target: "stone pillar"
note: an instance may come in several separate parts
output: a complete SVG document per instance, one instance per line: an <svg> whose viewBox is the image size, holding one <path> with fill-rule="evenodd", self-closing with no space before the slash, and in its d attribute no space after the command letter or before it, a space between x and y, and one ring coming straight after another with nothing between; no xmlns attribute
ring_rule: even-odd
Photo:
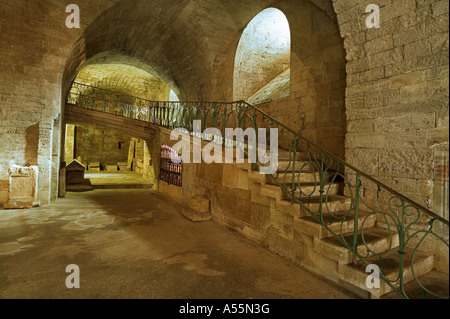
<svg viewBox="0 0 450 319"><path fill-rule="evenodd" d="M184 201L184 204L182 210L182 215L191 221L195 222L210 221L212 217L210 210L210 201L205 197L194 197Z"/></svg>
<svg viewBox="0 0 450 319"><path fill-rule="evenodd" d="M73 160L75 159L75 126L73 125L67 124L66 127L65 141L65 145L64 152L65 150L64 158L65 162L69 163Z"/></svg>
<svg viewBox="0 0 450 319"><path fill-rule="evenodd" d="M433 210L444 218L448 220L449 218L449 147L447 143L442 145L438 145L434 147L434 157L433 196Z"/></svg>
<svg viewBox="0 0 450 319"><path fill-rule="evenodd" d="M65 197L66 195L66 162L62 162L60 167L59 178L58 196L61 197Z"/></svg>
<svg viewBox="0 0 450 319"><path fill-rule="evenodd" d="M39 122L39 140L37 158L37 164L39 168L39 191L38 193L40 204L45 205L49 204L51 202L52 174L52 161L53 153L52 155L53 135L53 121L48 122Z"/></svg>
<svg viewBox="0 0 450 319"><path fill-rule="evenodd" d="M61 122L59 114L58 116L53 122L52 150L52 159L51 166L52 164L51 173L51 186L50 201L56 201L59 196L59 184L60 162L61 155L60 152L60 140L59 136L61 131Z"/></svg>
<svg viewBox="0 0 450 319"><path fill-rule="evenodd" d="M8 171L9 175L10 184L8 200L4 205L4 209L20 209L31 208L39 205L38 196L38 178L39 170L37 166L25 167L21 167L13 164Z"/></svg>
<svg viewBox="0 0 450 319"><path fill-rule="evenodd" d="M132 138L129 145L128 160L127 164L127 168L131 170L132 168L133 161L135 156L135 148L136 142L134 138Z"/></svg>

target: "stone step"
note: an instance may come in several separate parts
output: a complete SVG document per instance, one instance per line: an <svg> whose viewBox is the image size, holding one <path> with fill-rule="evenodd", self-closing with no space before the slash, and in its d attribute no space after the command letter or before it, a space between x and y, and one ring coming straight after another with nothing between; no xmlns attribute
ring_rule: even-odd
<svg viewBox="0 0 450 319"><path fill-rule="evenodd" d="M281 184L292 184L292 180L296 183L319 183L320 179L319 173L313 171L309 171L305 170L304 172L296 173L295 174L291 173L279 173L278 175L266 176L266 183L268 184L277 185L277 182ZM326 181L330 179L328 174L325 175Z"/></svg>
<svg viewBox="0 0 450 319"><path fill-rule="evenodd" d="M424 275L419 277L420 284L434 294L444 297L449 295L449 274L442 272L433 269L432 271ZM415 279L406 284L404 289L407 296L411 299L441 299L436 296L428 293L423 294L423 289ZM392 291L391 292L382 296L382 299L402 299L396 292Z"/></svg>
<svg viewBox="0 0 450 319"><path fill-rule="evenodd" d="M301 217L307 217L312 215L310 214L318 214L321 208L323 214L334 213L341 211L349 212L352 202L351 198L347 196L337 195L331 195L323 199L322 205L320 202L320 196L314 196L302 198L296 198L295 201L300 204Z"/></svg>
<svg viewBox="0 0 450 319"><path fill-rule="evenodd" d="M66 186L66 191L69 192L84 192L91 191L94 189L92 185L88 184L71 184Z"/></svg>
<svg viewBox="0 0 450 319"><path fill-rule="evenodd" d="M305 183L300 185L296 185L296 190L294 194L297 198L303 198L312 196L315 197L320 196L320 185L317 183ZM324 195L338 195L342 193L342 184L338 183L325 183L324 188ZM285 199L287 199L290 197L286 194ZM289 191L291 190L291 187L288 187Z"/></svg>
<svg viewBox="0 0 450 319"><path fill-rule="evenodd" d="M278 159L279 161L292 160L294 157L294 153L286 150L279 149L278 152ZM297 152L295 158L298 160L309 161L309 157L307 153L303 152Z"/></svg>
<svg viewBox="0 0 450 319"><path fill-rule="evenodd" d="M323 221L328 224L328 228L336 234L347 233L352 232L354 228L354 211L340 211L333 214L336 218L334 218L329 214L323 214ZM294 228L299 231L318 239L323 239L334 235L329 230L320 224L318 220L312 216L307 216L294 220ZM360 211L358 215L358 221L359 229L364 221L364 227L369 228L375 226L376 220L376 216L364 211ZM344 221L338 219L343 218L347 216Z"/></svg>
<svg viewBox="0 0 450 319"><path fill-rule="evenodd" d="M364 225L364 241L362 240L361 229L358 233L358 253L362 256L371 256L374 254L372 253L379 254L399 246L399 238L397 233L392 233L392 236L387 229L376 227L372 227L368 228ZM334 236L322 239L314 238L314 250L321 255L337 261L344 264L352 263L354 257L352 252L347 249L341 241L344 240L348 245L352 246L353 231L345 234L341 237L337 238Z"/></svg>
<svg viewBox="0 0 450 319"><path fill-rule="evenodd" d="M261 195L262 195L277 199L278 200L284 199L285 197L284 191L283 191L281 187L277 185L267 184L262 184L261 187L261 191L260 189Z"/></svg>
<svg viewBox="0 0 450 319"><path fill-rule="evenodd" d="M290 156L285 153L280 155L277 157L278 163L277 161L278 166L275 169L279 172L293 172L293 161ZM295 167L295 171L313 171L311 163L307 160L307 156L300 154L296 155ZM263 165L259 160L258 155L257 157L258 166L267 167L272 164L273 166L275 163L269 161Z"/></svg>
<svg viewBox="0 0 450 319"><path fill-rule="evenodd" d="M374 298L379 298L393 290L389 285L382 280L380 280L380 288L368 288L365 284L370 273L366 271L367 265L360 261L356 266L338 263L338 277L341 281L354 286L362 290L368 291ZM399 254L398 249L395 248L385 255L383 257L381 262L379 256L373 256L366 259L366 263L370 264L379 265L380 271L386 279L393 281L397 280L399 268ZM433 256L420 252L416 252L414 259L414 265L413 269L416 277L420 277L428 273L433 270L434 263ZM412 249L406 249L404 257L404 271L403 280L405 284L414 280L411 264L412 264ZM400 282L396 281L393 285L398 288Z"/></svg>
<svg viewBox="0 0 450 319"><path fill-rule="evenodd" d="M280 160L279 158L278 165L278 172L283 173L288 172L292 172L294 168L294 162L291 160ZM312 167L313 167L312 163L311 163L307 161L296 161L295 164L295 171L313 171Z"/></svg>
<svg viewBox="0 0 450 319"><path fill-rule="evenodd" d="M298 203L293 203L289 200L283 199L279 200L276 200L275 205L276 210L286 215L292 216L295 218L302 218L300 206Z"/></svg>
<svg viewBox="0 0 450 319"><path fill-rule="evenodd" d="M198 196L200 197L195 197L185 200L182 211L181 210L182 215L188 219L193 222L202 222L211 220L212 216L210 212L210 201L206 197Z"/></svg>
<svg viewBox="0 0 450 319"><path fill-rule="evenodd" d="M281 187L277 185L266 184L261 186L261 194L268 197L275 198L279 200L284 199L288 200L290 198L290 194L285 193ZM296 190L295 195L298 199L300 197L315 196L320 196L320 188L318 185L311 183L301 184L301 193L299 189ZM341 185L337 183L327 183L325 186L325 194L332 195L338 195L341 190ZM290 190L290 187L287 189Z"/></svg>

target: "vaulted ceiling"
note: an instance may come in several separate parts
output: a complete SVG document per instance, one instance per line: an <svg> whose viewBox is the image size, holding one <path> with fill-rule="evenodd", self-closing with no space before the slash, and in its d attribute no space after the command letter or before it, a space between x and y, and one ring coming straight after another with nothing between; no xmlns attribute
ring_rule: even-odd
<svg viewBox="0 0 450 319"><path fill-rule="evenodd" d="M301 2L313 2L329 16L334 17L332 0L178 0L123 0L106 11L88 26L83 36L77 43L66 67L66 83L74 79L77 73L85 66L91 64L122 63L133 67L140 68L157 79L169 85L181 98L202 98L201 89L212 85L211 81L212 75L218 68L223 58L232 48L236 48L241 34L249 22L260 12L269 7L276 7L284 10L289 20L289 8ZM126 77L126 73L119 73Z"/></svg>

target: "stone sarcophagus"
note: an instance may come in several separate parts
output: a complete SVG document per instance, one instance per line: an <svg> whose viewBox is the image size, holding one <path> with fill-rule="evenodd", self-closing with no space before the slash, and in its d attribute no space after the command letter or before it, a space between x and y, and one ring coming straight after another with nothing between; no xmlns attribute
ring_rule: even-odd
<svg viewBox="0 0 450 319"><path fill-rule="evenodd" d="M39 171L37 166L24 167L13 165L8 169L10 186L9 189L8 201L4 205L4 209L24 209L39 206L38 195L38 175Z"/></svg>
<svg viewBox="0 0 450 319"><path fill-rule="evenodd" d="M68 185L73 184L83 184L85 181L84 175L86 170L85 166L78 161L77 160L73 160L66 168L66 182Z"/></svg>

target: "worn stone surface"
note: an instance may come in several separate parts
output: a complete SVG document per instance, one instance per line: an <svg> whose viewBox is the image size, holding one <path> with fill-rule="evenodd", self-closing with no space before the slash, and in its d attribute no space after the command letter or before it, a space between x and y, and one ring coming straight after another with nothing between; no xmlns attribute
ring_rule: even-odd
<svg viewBox="0 0 450 319"><path fill-rule="evenodd" d="M110 172L114 172L118 171L118 166L116 165L107 165L106 167L106 171Z"/></svg>
<svg viewBox="0 0 450 319"><path fill-rule="evenodd" d="M252 19L243 32L236 50L235 66L234 71L234 89L233 100L245 100L252 96L264 86L277 77L290 66L291 56L291 41L289 23L284 15L280 10L273 8L268 8Z"/></svg>
<svg viewBox="0 0 450 319"><path fill-rule="evenodd" d="M119 170L123 171L127 171L132 169L130 168L128 168L128 164L125 162L118 162L117 165L119 169Z"/></svg>
<svg viewBox="0 0 450 319"><path fill-rule="evenodd" d="M38 196L38 176L39 174L38 167L34 166L30 167L22 167L14 165L8 169L9 177L9 185L10 185L8 197L8 201L4 204L4 208L9 209L20 209L31 208L39 205Z"/></svg>
<svg viewBox="0 0 450 319"><path fill-rule="evenodd" d="M98 190L87 193L70 193L68 197L46 207L17 212L0 211L0 297L6 299L10 298L115 299L217 299L286 299L320 299L356 299L357 297L331 282L324 280L249 242L234 232L212 222L192 223L180 215L181 205L168 201L167 197L148 190ZM67 274L65 270L69 262L80 266L80 289L67 289L65 285Z"/></svg>
<svg viewBox="0 0 450 319"><path fill-rule="evenodd" d="M193 197L193 198L186 200L181 211L182 215L188 219L194 222L198 222L209 221L212 217L210 211L210 202L207 198L201 197Z"/></svg>
<svg viewBox="0 0 450 319"><path fill-rule="evenodd" d="M332 234L317 222L304 207L286 200L279 186L271 185L269 177L258 178L259 173L252 170L252 164L218 164L210 165L200 164L192 164L183 166L183 187L180 197L173 196L173 189L166 188L164 182L160 182L159 190L185 206L182 211L183 215L193 216L189 203L197 193L210 200L212 220L226 226L240 233L247 238L267 248L275 253L312 271L336 282L348 281L349 274L341 276L338 263L349 263L353 260L339 241L333 238ZM364 200L361 204L358 221L359 229L364 225L364 237L371 249L381 252L388 250L394 255L398 250L398 237L395 235L391 238L384 222L385 220L381 214L374 215L364 211L368 209L365 203L375 203L378 199L373 197L369 181L363 178L362 182L363 186L361 193ZM355 223L353 218L349 215L342 224L337 217L343 214L347 215L351 210L351 198L340 195L343 189L336 189L336 195L328 197L326 206L322 204L322 211L333 212L335 221L328 227L338 235L342 232L352 234ZM434 230L445 239L440 241L433 237L420 245L419 251L426 253L433 261L432 266L440 272L447 272L444 264L448 257L448 248L445 243L448 238L448 229L438 230L441 223L436 222ZM428 229L429 219L422 216L423 221L413 223L416 227L411 232L410 246L413 250L418 243L419 237L414 238L413 232ZM310 205L305 198L305 205L313 212L318 213L320 204L313 201ZM380 202L385 203L392 198L392 194L382 191L380 195ZM330 250L319 244L325 239L333 243ZM406 225L414 221L415 215L405 218ZM161 142L172 143L167 141L167 136L161 136ZM358 248L363 252L366 246L362 245ZM379 297L386 292L372 294ZM398 266L396 259L390 261ZM425 186L414 185L414 189ZM358 283L355 287L359 287L364 283ZM363 296L369 297L366 290ZM404 191L411 191L405 186ZM429 271L429 266L423 274Z"/></svg>
<svg viewBox="0 0 450 319"><path fill-rule="evenodd" d="M114 63L136 67L158 78L176 91L183 100L233 100L236 49L245 26L260 12L269 6L277 7L286 15L291 29L291 69L290 96L259 106L283 123L359 168L430 209L443 206L433 193L435 181L433 175L434 149L448 144L448 1L392 0L380 2L381 29L367 29L365 23L367 1L359 0L290 1L286 0L174 1L138 1L78 0L83 17L81 29L66 29L65 4L60 1L2 0L0 40L5 49L0 50L0 137L0 200L5 201L10 185L7 170L11 163L39 166L39 197L42 203L48 203L57 185L52 167L59 143L54 131L70 83L84 66ZM211 200L211 211L214 220L240 232L250 239L267 246L270 225L270 248L291 259L303 260L308 266L332 272L336 265L318 256L304 243L285 244L290 233L289 224L271 210L277 199L259 193L258 177L249 177L247 184L241 184L244 172L237 172L238 180L233 180L220 165L194 165L186 170L183 189L175 189L163 184L158 186L176 199L190 198L197 188ZM160 145L150 145L153 168L158 172L158 154ZM376 200L373 184L364 183L367 199ZM128 85L126 73L113 79L122 86ZM297 253L286 252L287 247Z"/></svg>
<svg viewBox="0 0 450 319"><path fill-rule="evenodd" d="M8 178L7 171L11 161L20 166L27 165L39 165L39 198L42 204L48 203L58 184L51 176L57 174L59 169L51 170L52 155L57 153L59 138L55 140L56 145L53 145L52 136L53 121L58 118L61 108L61 79L63 75L65 62L72 49L72 44L83 32L86 27L100 14L117 1L103 0L94 3L86 0L77 2L83 15L81 29L68 29L65 24L67 16L65 2L54 0L42 2L26 0L12 1L2 0L0 18L0 41L2 45L0 56L0 133L2 140L0 147L0 167L1 193L5 190L4 183Z"/></svg>
<svg viewBox="0 0 450 319"><path fill-rule="evenodd" d="M390 1L380 4L381 29L366 29L365 24L365 14L361 14L367 4L362 1L333 1L347 54L347 113L346 157L347 161L376 177L386 184L417 200L421 204L431 209L438 209L439 205L432 205L433 194L430 187L423 188L414 186L432 183L433 145L448 143L448 131L444 133L439 129L438 123L448 116L448 11L448 4L441 1Z"/></svg>
<svg viewBox="0 0 450 319"><path fill-rule="evenodd" d="M88 165L88 171L91 172L100 172L101 170L101 166L100 162L90 162Z"/></svg>
<svg viewBox="0 0 450 319"><path fill-rule="evenodd" d="M277 77L268 83L258 91L247 99L248 102L254 105L262 104L262 103L283 98L284 97L288 97L290 94L290 67L286 70Z"/></svg>

